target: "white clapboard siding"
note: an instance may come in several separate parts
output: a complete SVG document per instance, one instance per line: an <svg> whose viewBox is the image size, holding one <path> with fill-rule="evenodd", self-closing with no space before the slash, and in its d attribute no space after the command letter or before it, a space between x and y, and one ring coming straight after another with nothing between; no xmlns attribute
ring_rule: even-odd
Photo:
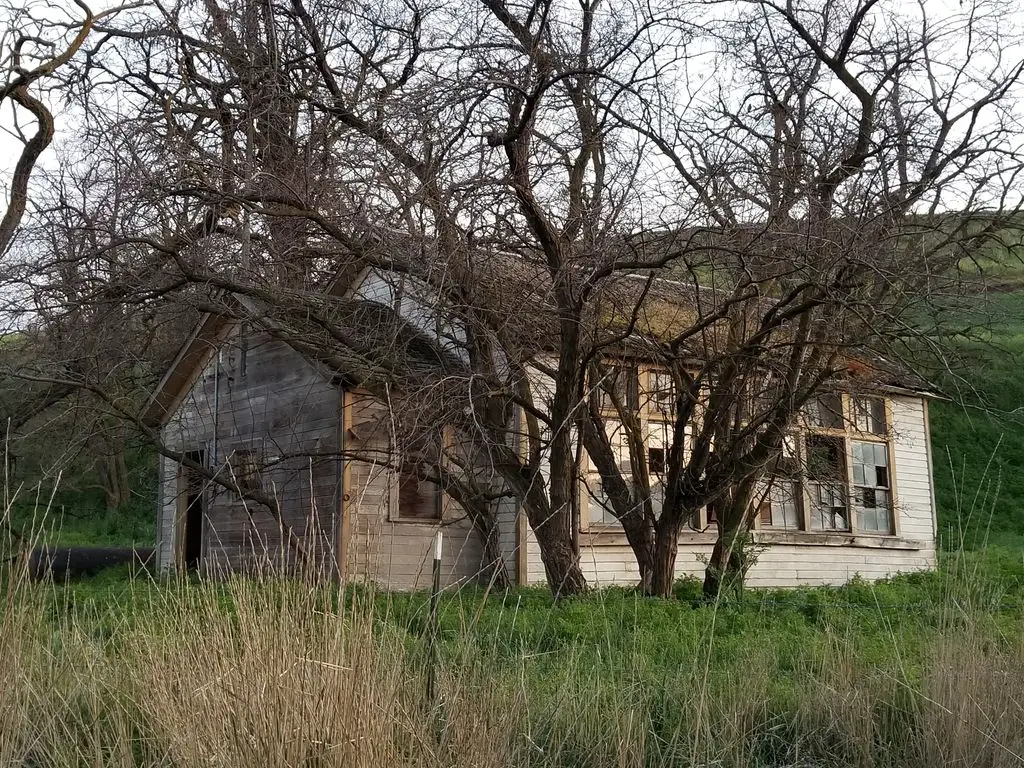
<svg viewBox="0 0 1024 768"><path fill-rule="evenodd" d="M803 534L801 544L767 544L758 549L757 559L748 576L748 584L753 587L790 587L800 585L842 584L856 577L875 581L898 573L932 569L936 563L935 521L925 405L924 399L908 396L892 396L891 401L893 453L896 501L897 535L892 537L834 536L829 543L814 543L814 534ZM597 587L638 584L639 576L635 558L621 533L607 532L584 536L581 546L581 568L589 583ZM680 544L676 564L677 577L702 577L705 559L713 547L713 535L687 534ZM545 576L536 541L531 532L527 536L528 577L531 584L544 584Z"/></svg>

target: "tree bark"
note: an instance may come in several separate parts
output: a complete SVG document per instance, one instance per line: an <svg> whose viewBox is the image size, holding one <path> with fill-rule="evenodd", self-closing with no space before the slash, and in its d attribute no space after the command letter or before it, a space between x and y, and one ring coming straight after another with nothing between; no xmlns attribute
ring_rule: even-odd
<svg viewBox="0 0 1024 768"><path fill-rule="evenodd" d="M653 563L651 575L650 589L645 593L652 596L666 598L671 597L675 578L675 566L678 549L678 541L681 525L681 520L669 519L663 516L657 523L654 539Z"/></svg>
<svg viewBox="0 0 1024 768"><path fill-rule="evenodd" d="M652 521L639 514L624 516L621 521L627 540L637 562L640 576L639 588L642 594L649 596L654 594L653 590L655 566L656 532Z"/></svg>
<svg viewBox="0 0 1024 768"><path fill-rule="evenodd" d="M111 512L115 511L126 502L130 494L130 485L124 450L124 445L119 436L100 435L97 439L99 446L97 450L96 466L99 479L105 498L106 509Z"/></svg>
<svg viewBox="0 0 1024 768"><path fill-rule="evenodd" d="M493 515L489 515L485 523L475 526L481 538L483 551L483 559L485 564L485 576L488 584L499 589L506 589L512 586L505 558L500 545L500 527Z"/></svg>
<svg viewBox="0 0 1024 768"><path fill-rule="evenodd" d="M709 599L717 599L726 591L733 589L741 590L746 570L746 553L743 546L742 537L747 533L743 527L725 527L720 525L719 533L706 567L703 588L704 596Z"/></svg>
<svg viewBox="0 0 1024 768"><path fill-rule="evenodd" d="M569 538L560 531L560 522L555 519L533 527L537 538L548 582L555 599L581 594L586 591L587 584Z"/></svg>

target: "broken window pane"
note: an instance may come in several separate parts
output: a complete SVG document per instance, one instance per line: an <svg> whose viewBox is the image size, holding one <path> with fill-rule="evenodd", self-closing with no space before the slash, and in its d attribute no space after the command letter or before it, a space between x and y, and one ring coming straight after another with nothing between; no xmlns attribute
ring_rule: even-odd
<svg viewBox="0 0 1024 768"><path fill-rule="evenodd" d="M853 476L853 497L858 529L869 532L884 533L892 533L891 505L888 452L888 446L883 443L852 441L851 445Z"/></svg>
<svg viewBox="0 0 1024 768"><path fill-rule="evenodd" d="M809 489L811 497L811 529L826 530L849 530L849 522L845 487L838 483L828 483L812 482Z"/></svg>
<svg viewBox="0 0 1024 768"><path fill-rule="evenodd" d="M808 475L812 480L831 481L845 479L845 463L844 442L842 438L816 435L812 435L807 437L807 469Z"/></svg>
<svg viewBox="0 0 1024 768"><path fill-rule="evenodd" d="M886 421L885 402L882 398L874 397L858 397L853 399L853 409L854 421L856 429L861 432L879 435L886 434L887 425Z"/></svg>
<svg viewBox="0 0 1024 768"><path fill-rule="evenodd" d="M808 414L811 425L819 428L840 429L844 427L844 420L841 394L823 394L814 399L808 406Z"/></svg>
<svg viewBox="0 0 1024 768"><path fill-rule="evenodd" d="M763 494L760 508L761 524L766 527L782 528L795 530L800 528L799 511L799 485L794 481L781 478L772 478L768 487Z"/></svg>

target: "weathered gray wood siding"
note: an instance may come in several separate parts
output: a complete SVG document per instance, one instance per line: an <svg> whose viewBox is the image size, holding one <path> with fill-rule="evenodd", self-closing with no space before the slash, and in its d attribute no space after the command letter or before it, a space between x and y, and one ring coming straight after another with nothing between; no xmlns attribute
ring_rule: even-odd
<svg viewBox="0 0 1024 768"><path fill-rule="evenodd" d="M431 581L434 537L439 527L443 527L442 580L447 585L479 579L482 562L482 549L479 538L461 508L448 498L444 498L442 521L400 520L397 513L397 487L390 447L391 429L386 406L366 395L350 393L350 426L345 432L345 451L357 455L363 460L350 462L347 511L351 533L346 555L346 572L350 578L364 579L391 589L420 589L429 587Z"/></svg>
<svg viewBox="0 0 1024 768"><path fill-rule="evenodd" d="M264 466L259 481L279 501L285 523L304 539L313 564L333 571L335 527L340 509L340 461L338 454L340 391L327 376L291 348L265 333L251 333L245 339L237 332L218 350L211 350L205 367L163 428L163 441L175 451L205 451L206 465L229 477L232 451L253 450ZM250 570L298 562L285 542L281 525L265 507L244 503L238 496L210 482L205 489L207 514L203 532L203 559L206 570ZM158 561L162 571L170 570L179 559L176 531L183 510L181 468L174 459L162 458Z"/></svg>

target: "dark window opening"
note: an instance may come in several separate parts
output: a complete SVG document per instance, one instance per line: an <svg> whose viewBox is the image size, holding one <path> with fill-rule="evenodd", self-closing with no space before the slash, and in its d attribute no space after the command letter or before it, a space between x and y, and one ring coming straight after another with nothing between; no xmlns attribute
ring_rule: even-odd
<svg viewBox="0 0 1024 768"><path fill-rule="evenodd" d="M650 447L648 450L648 466L650 472L657 475L661 475L665 473L666 465L666 453L664 448L656 447Z"/></svg>
<svg viewBox="0 0 1024 768"><path fill-rule="evenodd" d="M184 466L186 503L183 538L183 565L189 569L198 569L201 565L203 553L203 527L205 515L204 485L205 479L200 472ZM205 451L192 451L185 454L185 458L205 468Z"/></svg>
<svg viewBox="0 0 1024 768"><path fill-rule="evenodd" d="M846 465L845 442L843 438L817 435L812 435L807 437L807 472L809 480L809 492L811 499L811 528L827 530L846 530L850 528L846 484Z"/></svg>
<svg viewBox="0 0 1024 768"><path fill-rule="evenodd" d="M812 435L807 437L807 471L810 479L821 481L835 481L845 479L845 461L844 442L842 438L816 435Z"/></svg>
<svg viewBox="0 0 1024 768"><path fill-rule="evenodd" d="M425 520L436 520L441 519L442 503L440 486L433 481L421 478L417 473L415 465L403 462L399 470L398 489L398 517L402 519Z"/></svg>
<svg viewBox="0 0 1024 768"><path fill-rule="evenodd" d="M843 429L845 424L843 413L841 394L824 394L817 397L811 404L810 410L811 424L817 427L832 429Z"/></svg>

